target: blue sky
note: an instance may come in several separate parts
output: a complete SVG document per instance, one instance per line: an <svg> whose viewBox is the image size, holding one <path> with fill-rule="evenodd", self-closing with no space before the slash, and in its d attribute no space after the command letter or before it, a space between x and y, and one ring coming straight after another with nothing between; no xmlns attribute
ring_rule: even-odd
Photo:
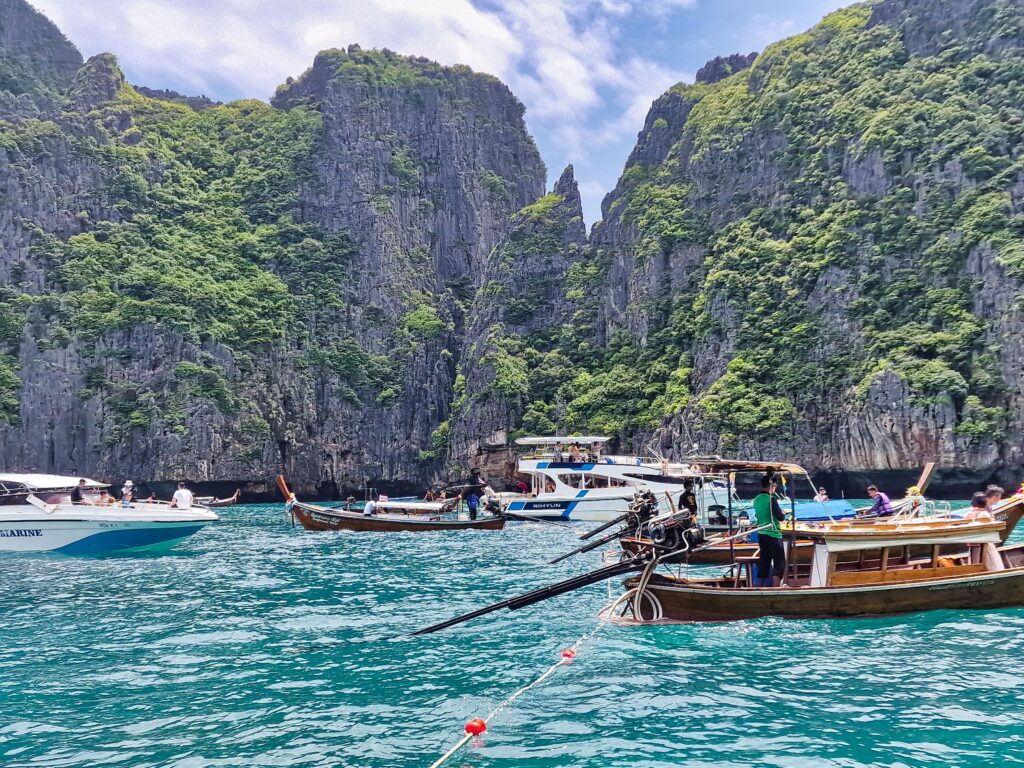
<svg viewBox="0 0 1024 768"><path fill-rule="evenodd" d="M615 184L652 100L678 81L691 82L697 69L713 56L764 49L766 44L811 27L825 14L848 3L841 0L286 0L29 0L52 19L86 56L105 51L116 53L130 82L226 100L244 97L269 98L278 83L305 70L318 50L357 42L364 47L387 47L402 53L428 56L446 64L462 63L500 77L527 106L526 120L554 180L569 161L575 166L589 223L600 217L600 200Z"/></svg>

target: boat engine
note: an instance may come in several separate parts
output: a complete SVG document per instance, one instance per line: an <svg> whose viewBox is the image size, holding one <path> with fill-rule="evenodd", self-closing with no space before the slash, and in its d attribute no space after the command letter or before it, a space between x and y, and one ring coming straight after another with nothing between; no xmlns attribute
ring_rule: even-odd
<svg viewBox="0 0 1024 768"><path fill-rule="evenodd" d="M705 542L705 534L703 529L696 520L695 516L685 514L652 523L647 534L654 543L671 551L680 550L685 552Z"/></svg>

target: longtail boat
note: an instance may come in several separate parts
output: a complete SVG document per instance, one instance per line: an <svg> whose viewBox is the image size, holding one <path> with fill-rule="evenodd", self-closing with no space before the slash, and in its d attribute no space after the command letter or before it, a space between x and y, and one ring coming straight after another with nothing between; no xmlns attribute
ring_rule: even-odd
<svg viewBox="0 0 1024 768"><path fill-rule="evenodd" d="M1015 495L1001 504L996 511L1004 520L983 520L945 517L929 519L844 520L800 527L807 543L797 543L797 525L783 522L781 530L789 545L781 586L758 586L753 579L754 560L735 541L744 531L725 538L706 539L693 514L657 515L655 505L639 498L630 512L583 536L588 539L619 523L623 527L560 558L592 549L618 537L623 549L618 562L475 610L420 630L414 634L430 633L506 608L513 611L620 575L635 574L624 582L628 590L601 612L608 617L628 610L637 621L727 621L772 616L788 618L820 618L896 614L944 608L988 608L1024 606L1024 544L999 547L1022 514L1024 499ZM662 566L694 561L699 554L728 547L735 557L734 568L726 574L703 579L657 569ZM765 464L750 461L748 471L764 473ZM792 476L796 465L775 465ZM809 560L791 553L809 551ZM727 472L743 470L737 461Z"/></svg>
<svg viewBox="0 0 1024 768"><path fill-rule="evenodd" d="M288 487L283 477L278 477L278 484L287 501L286 506L289 512L304 529L314 531L347 531L382 532L456 530L474 529L501 530L507 521L501 515L487 515L472 519L452 515L436 514L425 514L421 511L410 513L391 511L367 515L360 511L352 511L312 504L298 500Z"/></svg>
<svg viewBox="0 0 1024 768"><path fill-rule="evenodd" d="M773 616L787 618L821 618L882 615L948 608L994 608L1024 605L1024 545L996 548L1003 523L961 520L908 525L880 525L813 532L814 554L810 567L789 570L784 587L751 586L748 579L732 577L688 579L655 572L627 580L626 586L634 591L634 615L674 621L726 621ZM941 556L942 546L972 547L977 555ZM931 557L915 558L912 553L914 547L930 547Z"/></svg>
<svg viewBox="0 0 1024 768"><path fill-rule="evenodd" d="M730 565L738 558L757 556L758 549L757 542L737 541L729 543L714 543L704 549L690 553L686 561L692 565ZM871 518L841 521L799 525L796 529L797 540L789 551L795 554L795 561L804 564L811 562L814 544L803 534L808 530L821 530L836 525L870 526L877 523L884 524L893 518ZM1004 500L991 509L994 519L1005 524L999 534L999 545L1004 544L1024 515L1024 496L1018 494ZM635 552L646 543L643 539L625 538L622 543L624 549ZM950 515L941 515L924 518L899 518L908 521L913 520L928 521L961 519L954 513ZM913 553L920 555L920 550L912 548Z"/></svg>

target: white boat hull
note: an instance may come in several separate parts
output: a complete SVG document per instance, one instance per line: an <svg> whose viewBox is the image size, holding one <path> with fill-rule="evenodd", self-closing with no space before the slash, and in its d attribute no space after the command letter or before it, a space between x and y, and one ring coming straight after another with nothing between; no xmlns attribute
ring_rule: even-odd
<svg viewBox="0 0 1024 768"><path fill-rule="evenodd" d="M70 555L95 555L162 551L170 548L217 519L216 514L201 508L179 511L171 510L163 505L138 504L129 508L61 504L44 510L30 505L0 507L0 552L52 552Z"/></svg>

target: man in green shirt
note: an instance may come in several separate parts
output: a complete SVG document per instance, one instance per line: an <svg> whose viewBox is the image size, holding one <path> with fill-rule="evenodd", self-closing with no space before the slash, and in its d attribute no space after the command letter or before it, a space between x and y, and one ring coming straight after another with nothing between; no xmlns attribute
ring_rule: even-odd
<svg viewBox="0 0 1024 768"><path fill-rule="evenodd" d="M759 548L759 557L757 573L757 586L779 587L784 576L786 560L781 524L785 516L775 496L776 484L773 475L765 475L761 482L761 492L755 498L753 503L757 527L768 526L757 532L757 537Z"/></svg>

